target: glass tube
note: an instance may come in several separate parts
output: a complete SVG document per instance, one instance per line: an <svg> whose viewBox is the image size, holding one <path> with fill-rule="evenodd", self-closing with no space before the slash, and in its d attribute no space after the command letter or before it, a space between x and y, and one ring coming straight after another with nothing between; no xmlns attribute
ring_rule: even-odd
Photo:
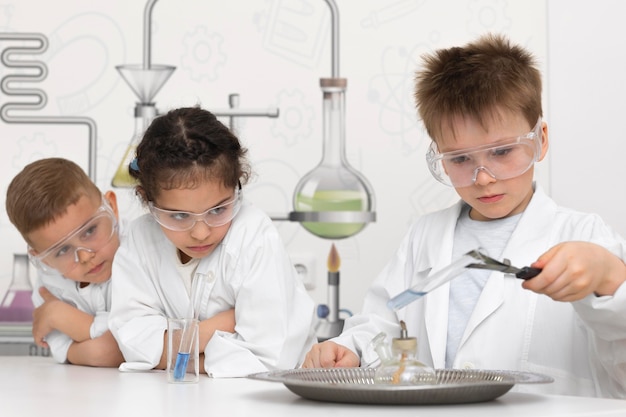
<svg viewBox="0 0 626 417"><path fill-rule="evenodd" d="M388 308L396 311L404 307L414 301L424 296L433 290L455 278L466 270L467 265L476 262L475 258L470 255L471 251L441 270L434 273L426 278L419 281L414 285L393 297L387 303Z"/></svg>

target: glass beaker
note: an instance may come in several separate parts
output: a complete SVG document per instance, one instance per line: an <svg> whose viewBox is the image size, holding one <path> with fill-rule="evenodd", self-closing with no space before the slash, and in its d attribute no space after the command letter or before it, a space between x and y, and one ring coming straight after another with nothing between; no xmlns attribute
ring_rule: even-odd
<svg viewBox="0 0 626 417"><path fill-rule="evenodd" d="M32 287L29 276L29 263L27 254L14 254L13 270L12 279L8 289L0 305L0 322L14 322L19 323L32 322L32 316L34 308L32 301Z"/></svg>
<svg viewBox="0 0 626 417"><path fill-rule="evenodd" d="M130 176L129 169L130 162L134 159L136 149L143 136L143 134L157 113L154 103L137 103L135 109L135 130L129 144L112 180L112 187L134 187L136 183L135 179Z"/></svg>
<svg viewBox="0 0 626 417"><path fill-rule="evenodd" d="M378 384L409 385L424 385L435 384L437 381L436 373L434 369L417 360L417 339L414 337L407 337L404 328L401 337L392 339L391 349L386 342L386 334L382 332L372 339L371 344L382 362L375 371L374 382Z"/></svg>
<svg viewBox="0 0 626 417"><path fill-rule="evenodd" d="M320 83L323 94L323 153L321 162L301 179L296 187L294 195L294 220L300 221L304 228L319 237L336 239L349 237L361 231L375 217L374 208L375 202L372 187L362 174L350 166L346 158L345 143L345 93L347 80L343 78L321 78Z"/></svg>

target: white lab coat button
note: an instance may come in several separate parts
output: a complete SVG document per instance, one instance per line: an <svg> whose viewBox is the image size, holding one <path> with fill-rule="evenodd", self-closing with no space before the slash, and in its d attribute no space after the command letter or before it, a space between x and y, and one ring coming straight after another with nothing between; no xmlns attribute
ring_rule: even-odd
<svg viewBox="0 0 626 417"><path fill-rule="evenodd" d="M473 363L469 362L465 362L462 364L462 368L465 369L474 369L475 367Z"/></svg>
<svg viewBox="0 0 626 417"><path fill-rule="evenodd" d="M208 283L212 283L215 279L215 275L212 271L208 273L206 277L206 282Z"/></svg>

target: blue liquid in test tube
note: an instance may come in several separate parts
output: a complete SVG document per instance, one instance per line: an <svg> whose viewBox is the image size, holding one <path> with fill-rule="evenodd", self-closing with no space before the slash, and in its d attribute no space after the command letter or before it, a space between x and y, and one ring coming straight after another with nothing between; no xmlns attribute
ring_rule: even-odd
<svg viewBox="0 0 626 417"><path fill-rule="evenodd" d="M184 379L186 372L189 359L190 353L178 352L175 364L173 376L174 374L174 380L180 381Z"/></svg>
<svg viewBox="0 0 626 417"><path fill-rule="evenodd" d="M456 277L462 273L467 265L474 262L474 258L468 253L441 270L424 279L420 280L417 284L396 295L387 302L387 307L392 310L396 311L406 306L415 300L424 296L433 290Z"/></svg>
<svg viewBox="0 0 626 417"><path fill-rule="evenodd" d="M393 310L397 310L409 304L413 301L427 294L427 292L421 291L417 291L409 289L397 295L388 301L387 306Z"/></svg>

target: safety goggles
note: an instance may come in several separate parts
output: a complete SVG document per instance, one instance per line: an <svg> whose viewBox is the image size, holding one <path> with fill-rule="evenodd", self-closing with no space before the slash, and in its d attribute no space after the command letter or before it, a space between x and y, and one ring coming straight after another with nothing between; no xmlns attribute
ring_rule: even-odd
<svg viewBox="0 0 626 417"><path fill-rule="evenodd" d="M109 243L113 236L117 234L118 228L118 224L117 219L113 211L105 199L103 198L101 206L97 210L94 216L89 219L85 224L74 230L62 239L44 251L38 254L31 248L29 251L29 257L34 266L45 271L56 270L62 274L66 274L75 268L80 261L79 255L79 251L84 251L90 253L95 253Z"/></svg>
<svg viewBox="0 0 626 417"><path fill-rule="evenodd" d="M504 180L514 178L526 172L537 161L541 154L541 119L539 119L533 130L525 135L512 138L503 139L491 144L444 153L438 153L436 145L433 141L426 156L429 169L434 177L443 184L459 188L475 184L479 173L483 171L496 180Z"/></svg>
<svg viewBox="0 0 626 417"><path fill-rule="evenodd" d="M237 189L233 199L218 206L213 207L202 213L194 213L182 211L174 211L162 209L157 207L151 202L148 203L150 212L156 221L162 226L173 231L187 231L193 228L197 222L203 221L208 227L216 227L224 225L233 219L236 215L241 207L242 199L241 189Z"/></svg>

